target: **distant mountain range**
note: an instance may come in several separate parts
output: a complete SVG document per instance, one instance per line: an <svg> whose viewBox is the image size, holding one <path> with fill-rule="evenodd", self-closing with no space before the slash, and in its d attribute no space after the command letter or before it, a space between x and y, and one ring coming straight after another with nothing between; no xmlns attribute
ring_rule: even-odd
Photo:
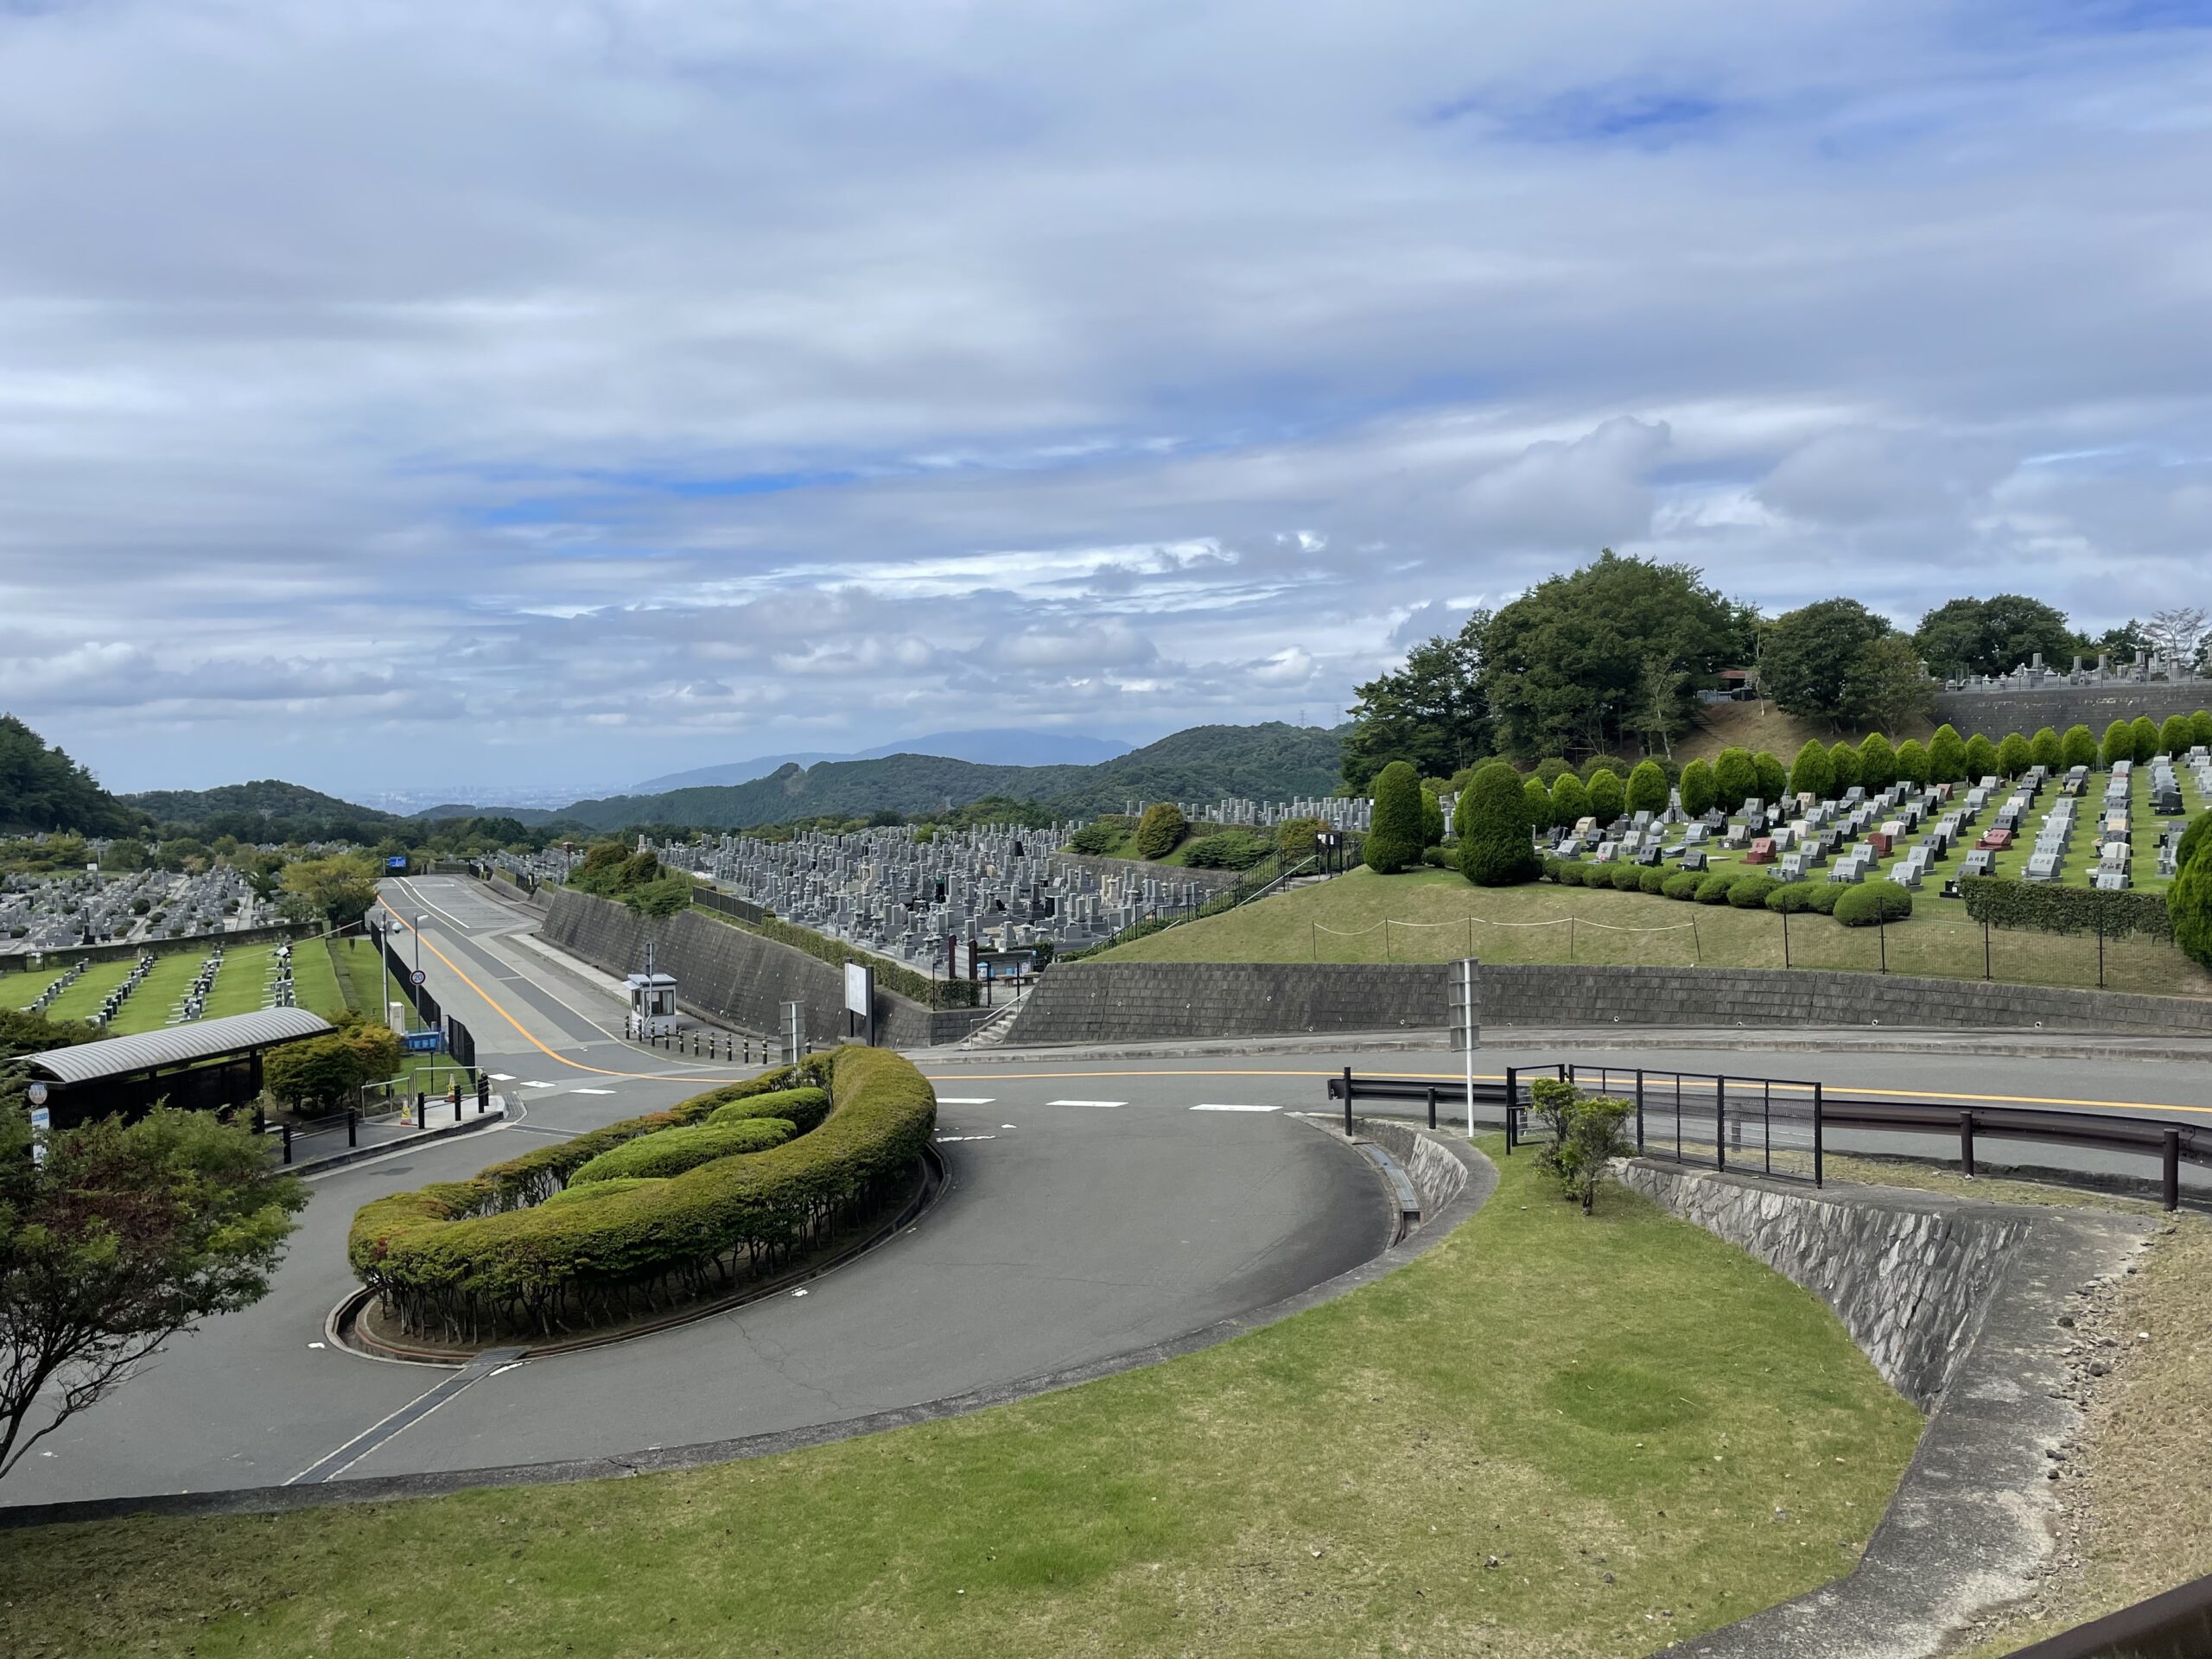
<svg viewBox="0 0 2212 1659"><path fill-rule="evenodd" d="M709 829L740 829L813 817L862 816L879 810L921 813L995 797L1034 801L1076 817L1119 810L1130 800L1212 799L1225 796L1270 799L1328 794L1338 786L1344 731L1270 722L1255 726L1210 726L1188 728L1141 748L1091 765L989 765L907 752L848 761L787 762L767 776L733 785L690 786L576 803L553 816L592 828L613 830L641 823L668 823Z"/></svg>
<svg viewBox="0 0 2212 1659"><path fill-rule="evenodd" d="M795 753L766 756L676 772L645 780L632 786L630 794L648 795L691 788L740 785L770 776L789 765L806 768L825 762L843 762L909 755L956 760L982 765L1008 766L1084 766L1100 763L1129 753L1134 746L1123 741L1087 735L1007 728L983 728L933 733L853 753Z"/></svg>

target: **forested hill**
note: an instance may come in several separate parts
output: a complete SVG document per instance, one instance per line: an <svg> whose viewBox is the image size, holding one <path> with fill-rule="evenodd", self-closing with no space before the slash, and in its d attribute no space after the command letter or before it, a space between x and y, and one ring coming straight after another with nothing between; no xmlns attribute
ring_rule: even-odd
<svg viewBox="0 0 2212 1659"><path fill-rule="evenodd" d="M1210 726L1190 728L1110 760L1090 766L989 766L911 753L802 768L793 764L750 783L578 802L557 815L601 830L646 823L734 830L815 817L861 817L879 811L922 813L999 796L1039 803L1073 817L1120 810L1131 799L1213 799L1233 795L1268 800L1329 793L1338 785L1343 731L1270 722L1255 726Z"/></svg>
<svg viewBox="0 0 2212 1659"><path fill-rule="evenodd" d="M207 836L230 834L242 840L338 840L377 841L399 819L392 815L283 780L264 779L196 791L146 791L121 798L162 824L182 827Z"/></svg>
<svg viewBox="0 0 2212 1659"><path fill-rule="evenodd" d="M0 715L0 832L73 831L89 836L126 835L142 827L141 816L99 785L90 773L60 748L49 747L35 731L13 715Z"/></svg>

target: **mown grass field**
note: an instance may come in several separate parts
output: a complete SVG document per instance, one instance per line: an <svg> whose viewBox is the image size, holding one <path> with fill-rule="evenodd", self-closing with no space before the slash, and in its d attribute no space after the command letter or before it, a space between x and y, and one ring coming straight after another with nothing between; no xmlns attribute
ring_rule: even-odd
<svg viewBox="0 0 2212 1659"><path fill-rule="evenodd" d="M206 958L203 948L158 953L155 966L123 1006L107 1035L122 1035L165 1027ZM229 948L201 1017L213 1018L254 1011L266 1005L276 947L259 943ZM331 1018L347 1006L324 941L307 938L294 946L295 995L297 1005ZM56 1021L84 1020L97 1014L107 992L127 979L136 958L97 963L44 1011ZM0 980L0 1006L27 1007L61 969L58 965L50 971L11 974Z"/></svg>
<svg viewBox="0 0 2212 1659"><path fill-rule="evenodd" d="M129 1521L0 1535L0 1649L25 1659L105 1654L724 1656L1044 1656L1643 1655L1847 1571L1882 1512L1921 1427L1821 1305L1751 1258L1615 1189L1587 1221L1539 1185L1527 1158L1502 1159L1503 1184L1487 1207L1434 1252L1386 1280L1239 1341L1162 1365L966 1417L779 1457L675 1475L253 1518Z"/></svg>
<svg viewBox="0 0 2212 1659"><path fill-rule="evenodd" d="M1536 883L1506 888L1476 888L1454 872L1426 869L1384 878L1363 869L1330 881L1270 896L1217 916L1177 925L1103 952L1095 960L1374 963L1446 961L1471 954L1487 962L1784 968L1784 918L1777 912L1685 903L1655 896ZM1808 913L1787 918L1787 966L1879 972L1886 952L1887 972L1962 979L1983 976L1985 934L1958 900L1943 900L1926 888L1915 896L1915 916L1883 930L1844 928L1829 918ZM2012 982L2094 987L2100 982L2096 938L1995 930L1987 936L1990 976ZM2134 938L2104 944L2104 982L2109 988L2166 995L2212 995L2212 978L2170 944Z"/></svg>

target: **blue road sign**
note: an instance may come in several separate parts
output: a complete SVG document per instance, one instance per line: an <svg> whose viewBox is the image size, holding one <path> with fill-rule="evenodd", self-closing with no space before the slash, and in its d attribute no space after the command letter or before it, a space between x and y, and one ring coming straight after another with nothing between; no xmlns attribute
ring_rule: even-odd
<svg viewBox="0 0 2212 1659"><path fill-rule="evenodd" d="M406 1052L432 1053L439 1052L442 1045L442 1033L435 1028L403 1033L403 1046Z"/></svg>
<svg viewBox="0 0 2212 1659"><path fill-rule="evenodd" d="M405 855L393 855L387 858L387 869L404 872L408 868L409 861Z"/></svg>

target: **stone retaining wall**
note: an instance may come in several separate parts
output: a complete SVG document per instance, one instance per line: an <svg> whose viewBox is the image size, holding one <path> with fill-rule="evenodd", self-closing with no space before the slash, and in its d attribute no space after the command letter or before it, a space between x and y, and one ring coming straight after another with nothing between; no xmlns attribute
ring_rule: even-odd
<svg viewBox="0 0 2212 1659"><path fill-rule="evenodd" d="M2045 1030L2212 1037L2212 1001L1860 973L1656 967L1589 967L1535 964L1484 966L1478 993L1484 1028L1637 1026L1685 1027L1885 1027L1914 1028ZM1045 974L1007 1033L1007 1046L1124 1043L1144 1040L1442 1028L1447 1021L1446 964L1190 963L1096 962L1065 964Z"/></svg>
<svg viewBox="0 0 2212 1659"><path fill-rule="evenodd" d="M1469 1167L1444 1144L1420 1128L1399 1121L1360 1117L1354 1120L1357 1134L1385 1149L1413 1182L1421 1199L1424 1225L1464 1190L1469 1178Z"/></svg>
<svg viewBox="0 0 2212 1659"><path fill-rule="evenodd" d="M2014 731L2028 736L2046 725L2062 733L2073 724L2087 724L2100 739L2113 720L2147 717L2158 723L2174 715L2189 715L2212 706L2212 682L2150 683L2135 686L2062 687L2022 691L1939 692L1936 698L1936 720L1951 723L1964 737L1981 733L1994 741Z"/></svg>
<svg viewBox="0 0 2212 1659"><path fill-rule="evenodd" d="M842 969L799 950L689 910L669 918L650 918L626 906L569 888L555 889L541 934L547 941L609 974L621 976L641 970L646 941L654 944L657 968L677 976L680 1005L695 1014L753 1033L779 1033L782 1003L796 1000L804 1008L804 1032L810 1041L827 1046L844 1037ZM931 1010L878 987L875 1001L876 1040L886 1047L915 1048L956 1041L989 1014L989 1010Z"/></svg>

